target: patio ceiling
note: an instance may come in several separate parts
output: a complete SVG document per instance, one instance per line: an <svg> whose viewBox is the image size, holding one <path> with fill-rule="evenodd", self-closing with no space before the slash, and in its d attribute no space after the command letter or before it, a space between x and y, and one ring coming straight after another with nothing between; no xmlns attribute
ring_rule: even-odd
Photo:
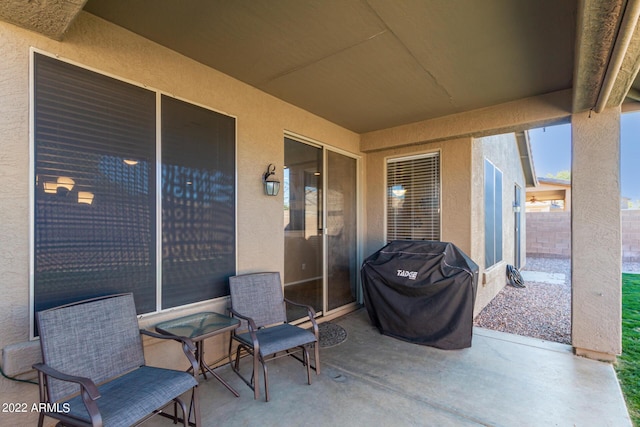
<svg viewBox="0 0 640 427"><path fill-rule="evenodd" d="M88 0L86 10L331 121L360 133L451 114L572 87L576 2L551 0L517 1L508 0L490 1L465 0L456 2L367 0L359 1L328 0L318 1L279 0L261 1L170 1Z"/></svg>
<svg viewBox="0 0 640 427"><path fill-rule="evenodd" d="M635 26L637 19L637 0L458 0L454 1L324 0L315 1L287 0L189 0L88 0L60 0L55 7L47 3L10 0L0 6L0 18L60 39L82 9L125 28L275 96L354 131L362 133L440 117L558 91L572 90L573 112L595 109L600 98L600 105L619 105L628 93L632 97L638 90L629 88L637 73L640 41ZM42 28L45 23L58 28Z"/></svg>

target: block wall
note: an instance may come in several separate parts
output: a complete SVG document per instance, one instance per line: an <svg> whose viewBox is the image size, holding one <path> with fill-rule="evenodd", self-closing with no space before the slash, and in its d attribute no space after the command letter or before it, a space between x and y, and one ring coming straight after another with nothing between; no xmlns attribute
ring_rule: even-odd
<svg viewBox="0 0 640 427"><path fill-rule="evenodd" d="M535 256L558 257L569 258L571 255L571 212L526 212L526 241L527 243L526 252L528 256Z"/></svg>
<svg viewBox="0 0 640 427"><path fill-rule="evenodd" d="M571 257L571 219L570 212L526 212L526 237L527 247L526 252L528 256L565 257ZM640 210L621 210L622 232L622 245L623 261L630 262L640 262Z"/></svg>
<svg viewBox="0 0 640 427"><path fill-rule="evenodd" d="M640 262L640 210L621 210L622 228L622 243L623 261L634 262Z"/></svg>

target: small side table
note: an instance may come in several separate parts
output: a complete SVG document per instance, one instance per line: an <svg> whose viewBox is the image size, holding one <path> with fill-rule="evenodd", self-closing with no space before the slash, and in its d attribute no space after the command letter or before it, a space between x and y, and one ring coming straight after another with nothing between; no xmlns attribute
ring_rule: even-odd
<svg viewBox="0 0 640 427"><path fill-rule="evenodd" d="M210 367L204 362L204 348L203 341L207 338L215 336L236 329L240 324L239 320L228 316L213 312L202 312L159 323L155 326L156 332L166 335L190 338L196 344L196 358L200 366L201 372L206 380L206 371L210 373L238 398L240 394L235 390L225 381Z"/></svg>

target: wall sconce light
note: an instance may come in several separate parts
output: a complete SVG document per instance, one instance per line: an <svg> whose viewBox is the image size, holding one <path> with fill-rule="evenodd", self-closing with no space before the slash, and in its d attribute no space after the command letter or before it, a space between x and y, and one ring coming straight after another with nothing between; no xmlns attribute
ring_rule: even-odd
<svg viewBox="0 0 640 427"><path fill-rule="evenodd" d="M272 196L276 196L278 194L280 186L280 181L275 178L275 166L270 163L267 169L263 176L264 190L266 195Z"/></svg>

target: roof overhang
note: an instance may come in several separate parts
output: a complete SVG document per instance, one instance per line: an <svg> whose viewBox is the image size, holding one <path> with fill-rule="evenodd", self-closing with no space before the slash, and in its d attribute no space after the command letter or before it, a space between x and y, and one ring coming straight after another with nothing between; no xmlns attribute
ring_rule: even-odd
<svg viewBox="0 0 640 427"><path fill-rule="evenodd" d="M535 172L535 169L531 149L529 135L528 131L520 131L515 134L521 162L522 168L524 175L526 187L536 187L538 184Z"/></svg>

